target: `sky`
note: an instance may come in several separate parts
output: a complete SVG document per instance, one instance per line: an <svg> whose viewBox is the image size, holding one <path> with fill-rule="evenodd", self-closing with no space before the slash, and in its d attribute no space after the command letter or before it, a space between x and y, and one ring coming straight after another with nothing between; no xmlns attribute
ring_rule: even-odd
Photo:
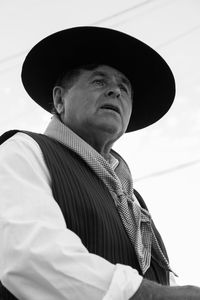
<svg viewBox="0 0 200 300"><path fill-rule="evenodd" d="M0 0L0 36L1 40L0 55L0 134L7 130L15 128L43 132L50 119L50 115L33 102L31 98L25 92L20 79L21 68L24 58L32 46L47 35L66 28L83 25L91 25L112 28L122 31L142 40L156 50L166 60L173 72L176 80L176 95L174 103L169 112L159 121L143 130L125 134L116 144L113 148L123 156L130 166L134 181L134 185L143 197L165 242L170 259L172 269L180 276L176 279L178 284L191 284L200 286L199 270L200 266L200 216L200 187L199 183L200 173L200 59L200 1L196 0L125 0L121 1L111 0L86 0L82 1L74 0Z"/></svg>

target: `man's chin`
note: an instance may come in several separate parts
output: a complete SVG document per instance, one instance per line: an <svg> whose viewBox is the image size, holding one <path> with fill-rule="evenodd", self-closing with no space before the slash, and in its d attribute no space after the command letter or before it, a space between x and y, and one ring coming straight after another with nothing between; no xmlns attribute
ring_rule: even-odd
<svg viewBox="0 0 200 300"><path fill-rule="evenodd" d="M98 131L104 133L105 135L109 135L114 138L118 138L122 135L123 135L124 132L119 124L108 124L102 123L104 124L98 124L96 128L97 128Z"/></svg>

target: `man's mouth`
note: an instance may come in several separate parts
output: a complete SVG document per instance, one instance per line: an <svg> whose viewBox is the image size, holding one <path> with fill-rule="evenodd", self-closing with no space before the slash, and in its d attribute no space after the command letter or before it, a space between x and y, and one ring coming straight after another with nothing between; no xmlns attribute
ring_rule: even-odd
<svg viewBox="0 0 200 300"><path fill-rule="evenodd" d="M106 105L102 105L100 108L102 109L111 110L118 113L119 115L120 113L120 109L116 106L109 104L105 104Z"/></svg>

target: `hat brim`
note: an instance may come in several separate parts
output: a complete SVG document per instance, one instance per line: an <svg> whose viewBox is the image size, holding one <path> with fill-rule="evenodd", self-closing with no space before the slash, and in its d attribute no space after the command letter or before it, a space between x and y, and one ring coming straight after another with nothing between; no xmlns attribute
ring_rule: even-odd
<svg viewBox="0 0 200 300"><path fill-rule="evenodd" d="M22 81L25 88L31 98L46 110L50 112L52 107L52 89L57 79L62 72L79 66L85 64L96 63L110 66L116 68L126 76L132 85L134 94L133 99L133 109L129 124L126 132L134 131L148 126L154 123L164 116L171 106L175 96L175 81L172 73L169 67L163 58L154 50L144 43L133 37L121 32L114 30L105 28L90 26L84 26L67 29L53 34L47 37L34 46L25 58L22 69Z"/></svg>

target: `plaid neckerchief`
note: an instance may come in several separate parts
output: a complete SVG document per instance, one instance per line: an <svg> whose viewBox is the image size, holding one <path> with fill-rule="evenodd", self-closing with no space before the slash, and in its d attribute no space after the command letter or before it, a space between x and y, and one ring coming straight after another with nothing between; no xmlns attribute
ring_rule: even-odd
<svg viewBox="0 0 200 300"><path fill-rule="evenodd" d="M79 155L90 167L104 183L108 189L114 201L131 242L133 245L143 274L145 274L151 263L151 248L154 247L155 252L159 260L160 265L166 269L170 270L169 264L160 247L153 230L151 224L152 221L149 212L140 206L133 192L133 185L131 176L129 173L128 167L123 160L118 164L114 158L114 152L111 151L111 155L110 158L113 163L111 164L93 148L60 121L57 116L53 116L44 134L58 141ZM124 165L120 167L121 163Z"/></svg>

